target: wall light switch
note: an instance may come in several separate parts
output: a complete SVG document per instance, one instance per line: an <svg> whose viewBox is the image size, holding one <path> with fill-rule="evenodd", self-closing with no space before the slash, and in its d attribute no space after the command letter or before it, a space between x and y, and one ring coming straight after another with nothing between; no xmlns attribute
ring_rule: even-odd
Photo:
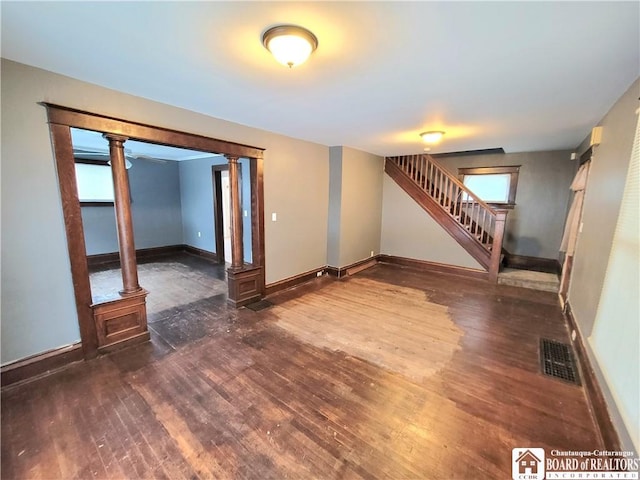
<svg viewBox="0 0 640 480"><path fill-rule="evenodd" d="M246 210L244 210L244 217L247 217L248 215L248 211Z"/></svg>
<svg viewBox="0 0 640 480"><path fill-rule="evenodd" d="M197 232L197 236L200 237L201 237L201 232Z"/></svg>
<svg viewBox="0 0 640 480"><path fill-rule="evenodd" d="M273 212L271 218L272 218L272 222L276 222L277 220L277 213L275 212Z"/></svg>

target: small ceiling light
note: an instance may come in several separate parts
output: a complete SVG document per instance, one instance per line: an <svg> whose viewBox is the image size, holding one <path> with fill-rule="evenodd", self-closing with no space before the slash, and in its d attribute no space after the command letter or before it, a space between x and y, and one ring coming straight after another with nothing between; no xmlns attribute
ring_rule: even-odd
<svg viewBox="0 0 640 480"><path fill-rule="evenodd" d="M278 62L291 68L299 65L305 62L310 55L318 47L318 41L314 34L305 28L293 25L279 25L269 29L264 33L262 38L264 47L270 51Z"/></svg>
<svg viewBox="0 0 640 480"><path fill-rule="evenodd" d="M445 133L444 131L426 131L428 132L424 132L420 133L420 136L425 143L429 143L431 144L438 143L442 138Z"/></svg>

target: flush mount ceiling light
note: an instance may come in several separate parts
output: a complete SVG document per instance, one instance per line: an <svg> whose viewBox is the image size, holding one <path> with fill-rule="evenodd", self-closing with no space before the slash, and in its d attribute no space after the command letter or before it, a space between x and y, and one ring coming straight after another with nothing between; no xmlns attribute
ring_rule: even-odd
<svg viewBox="0 0 640 480"><path fill-rule="evenodd" d="M420 136L425 143L427 143L432 144L437 143L441 140L445 133L444 131L426 131L428 132L424 132L420 133Z"/></svg>
<svg viewBox="0 0 640 480"><path fill-rule="evenodd" d="M314 34L305 28L293 25L279 25L269 29L264 33L262 38L264 47L270 51L278 62L291 68L299 65L305 62L310 55L318 47L318 41Z"/></svg>

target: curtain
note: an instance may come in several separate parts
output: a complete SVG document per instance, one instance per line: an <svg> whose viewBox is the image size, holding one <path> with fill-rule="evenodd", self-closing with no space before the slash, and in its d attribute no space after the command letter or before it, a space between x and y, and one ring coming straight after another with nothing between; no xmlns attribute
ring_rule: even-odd
<svg viewBox="0 0 640 480"><path fill-rule="evenodd" d="M585 162L579 169L570 187L575 194L568 214L563 237L561 244L560 251L565 251L567 256L572 256L574 252L580 222L585 190L590 162Z"/></svg>

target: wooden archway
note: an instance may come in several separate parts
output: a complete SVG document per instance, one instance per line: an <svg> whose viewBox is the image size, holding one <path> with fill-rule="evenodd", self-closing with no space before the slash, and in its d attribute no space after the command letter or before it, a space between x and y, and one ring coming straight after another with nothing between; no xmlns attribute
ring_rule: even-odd
<svg viewBox="0 0 640 480"><path fill-rule="evenodd" d="M137 267L132 237L119 239L123 272L127 271L128 278L119 298L100 304L93 304L91 292L81 211L76 182L71 127L102 132L109 141L114 175L119 175L119 182L115 185L118 229L126 228L132 217L127 194L128 180L124 172L124 161L118 161L123 143L130 139L223 155L229 160L231 171L239 158L248 158L250 162L252 248L252 264L244 264L242 245L242 214L237 204L232 210L232 249L233 253L232 266L228 271L229 303L237 307L258 299L264 295L265 282L263 149L227 141L106 116L43 102L47 112L58 176L83 352L85 358L93 358L100 352L120 347L124 345L148 340L149 336L146 324L146 291L136 289ZM235 195L231 177L232 201L238 203L238 181L235 177ZM118 189L121 199L118 203Z"/></svg>

